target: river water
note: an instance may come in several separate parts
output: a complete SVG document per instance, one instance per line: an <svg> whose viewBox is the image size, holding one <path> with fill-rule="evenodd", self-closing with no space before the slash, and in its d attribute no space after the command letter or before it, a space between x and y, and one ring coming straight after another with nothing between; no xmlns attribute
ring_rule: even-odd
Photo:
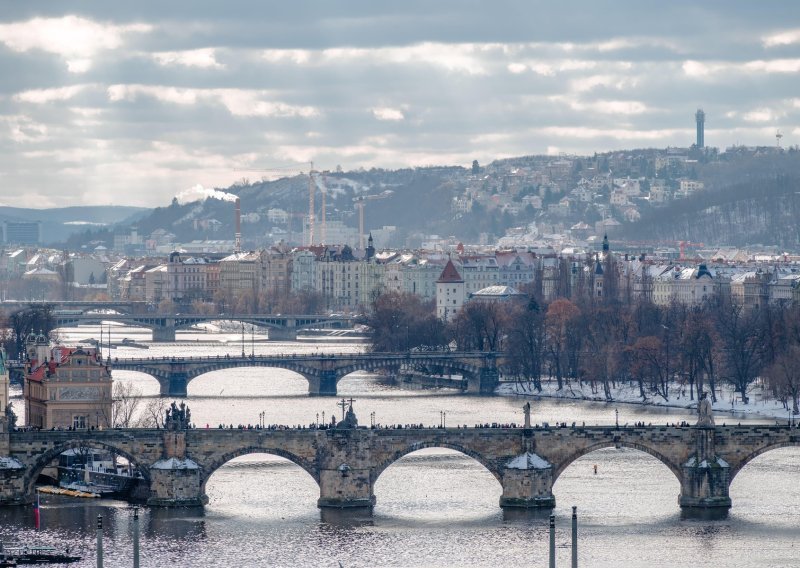
<svg viewBox="0 0 800 568"><path fill-rule="evenodd" d="M377 500L373 515L317 509L318 488L312 478L299 467L282 458L261 454L239 457L218 470L206 486L210 503L203 509L141 509L141 566L234 567L280 566L359 567L387 566L484 567L548 566L548 524L547 515L499 509L500 486L496 479L476 461L454 451L430 449L408 455L384 471L374 488ZM587 567L768 567L800 566L800 469L800 448L783 448L757 457L737 476L731 488L733 507L727 519L714 521L683 519L677 503L679 483L666 467L648 454L628 449L599 450L574 462L555 483L558 566L569 566L571 505L579 507L579 565ZM198 426L257 422L264 411L267 423L300 424L339 412L332 398L308 397L305 380L286 370L256 368L212 372L189 383L187 403ZM32 507L0 507L0 539L71 547L85 554L80 566L95 566L95 517L103 514L106 567L131 566L132 509L127 503L108 500L82 500L42 496L40 531L34 530ZM373 411L377 422L438 424L444 415L447 425L522 421L522 398L462 396L446 390L397 388L367 374L353 374L339 384L339 394L356 399L355 409L362 424L368 424ZM532 420L613 424L618 409L620 423L640 421L659 423L694 419L687 410L541 400L532 402ZM111 355L121 357L140 356L242 354L241 334L180 335L178 345L154 345L147 351L119 347ZM359 351L360 344L313 341L281 344L254 342L247 335L244 348L247 353L318 352ZM139 373L114 371L114 379L136 383L147 396L158 396L157 381ZM83 329L64 332L66 343L94 334ZM136 330L115 328L114 336L144 339ZM207 343L227 339L227 345Z"/></svg>

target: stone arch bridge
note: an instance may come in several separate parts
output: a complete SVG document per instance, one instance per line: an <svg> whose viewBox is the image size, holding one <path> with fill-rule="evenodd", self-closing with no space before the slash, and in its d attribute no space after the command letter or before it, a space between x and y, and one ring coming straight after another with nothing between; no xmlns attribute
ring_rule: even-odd
<svg viewBox="0 0 800 568"><path fill-rule="evenodd" d="M353 327L353 318L345 316L307 315L264 315L258 314L196 315L188 314L124 313L96 312L76 310L55 311L54 316L56 327L71 327L81 325L99 325L104 321L111 321L133 326L148 328L153 331L153 342L175 342L177 330L184 329L203 323L223 320L232 321L267 329L269 340L291 341L296 340L298 330L312 328L349 329Z"/></svg>
<svg viewBox="0 0 800 568"><path fill-rule="evenodd" d="M344 376L357 371L371 371L386 370L396 375L404 368L424 369L429 372L439 372L462 375L467 383L467 393L492 393L497 386L499 379L499 367L505 360L503 355L483 352L407 352L403 353L358 353L306 355L247 356L243 357L216 356L188 358L184 357L112 359L111 365L114 370L133 370L148 374L159 380L161 393L165 396L183 397L187 396L187 385L192 379L209 372L238 367L268 367L285 369L301 374L308 382L310 395L336 396L337 384Z"/></svg>
<svg viewBox="0 0 800 568"><path fill-rule="evenodd" d="M156 506L199 506L207 502L206 484L215 471L232 458L253 453L267 453L283 457L300 466L320 486L319 507L371 507L375 502L374 487L383 470L407 454L425 448L450 448L473 458L491 472L502 488L501 507L553 508L553 484L571 462L600 448L627 447L646 452L662 462L680 481L679 505L684 508L723 512L730 508L729 484L748 462L770 449L800 445L800 430L786 426L675 427L471 428L369 429L365 428L293 429L194 429L179 431L144 429L119 429L100 431L18 431L0 433L0 504L21 504L33 501L34 485L41 471L64 450L83 445L107 448L127 458L141 470L149 487L149 504Z"/></svg>

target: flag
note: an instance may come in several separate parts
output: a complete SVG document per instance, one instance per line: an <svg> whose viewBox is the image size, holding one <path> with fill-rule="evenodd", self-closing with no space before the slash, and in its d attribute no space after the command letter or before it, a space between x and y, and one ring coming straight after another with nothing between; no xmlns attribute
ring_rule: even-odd
<svg viewBox="0 0 800 568"><path fill-rule="evenodd" d="M34 504L34 514L35 528L38 529L40 528L40 508L39 497L39 493L37 490L36 495L36 500Z"/></svg>

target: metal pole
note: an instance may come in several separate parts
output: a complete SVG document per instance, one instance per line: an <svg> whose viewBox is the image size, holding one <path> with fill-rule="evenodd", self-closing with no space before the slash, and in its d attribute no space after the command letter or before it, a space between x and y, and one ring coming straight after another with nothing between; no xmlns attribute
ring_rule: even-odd
<svg viewBox="0 0 800 568"><path fill-rule="evenodd" d="M139 568L140 563L139 552L139 522L138 507L134 507L133 526L133 568Z"/></svg>
<svg viewBox="0 0 800 568"><path fill-rule="evenodd" d="M572 568L577 568L578 564L578 560L577 551L578 547L577 540L577 507L573 505L572 510Z"/></svg>
<svg viewBox="0 0 800 568"><path fill-rule="evenodd" d="M555 516L551 514L550 516L549 533L550 540L549 541L549 568L556 568L555 547Z"/></svg>
<svg viewBox="0 0 800 568"><path fill-rule="evenodd" d="M96 568L103 568L103 542L102 519L102 515L97 515L97 525L96 536L97 542L96 547L97 561Z"/></svg>

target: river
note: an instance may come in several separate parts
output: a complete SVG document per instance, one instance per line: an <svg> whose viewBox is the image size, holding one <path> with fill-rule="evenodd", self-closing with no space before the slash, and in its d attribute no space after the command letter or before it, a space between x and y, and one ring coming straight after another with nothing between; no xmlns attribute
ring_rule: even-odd
<svg viewBox="0 0 800 568"><path fill-rule="evenodd" d="M548 515L499 509L500 485L477 461L453 451L430 449L407 455L385 471L375 485L377 503L371 516L353 512L321 511L315 506L319 491L313 479L299 467L282 458L261 454L239 457L218 470L206 486L210 503L203 509L141 509L141 554L143 567L294 566L367 567L382 566L483 567L547 566ZM665 466L648 454L628 449L602 449L573 462L555 483L558 566L569 566L571 505L578 506L580 567L686 567L704 565L733 567L800 566L800 524L796 511L800 501L800 448L785 448L766 453L749 463L731 485L732 510L724 521L683 520L677 501L679 482ZM258 368L225 370L201 376L190 383L186 401L198 426L257 422L264 411L267 423L301 424L338 411L333 398L308 397L306 381L288 370ZM77 500L43 495L40 531L34 530L32 507L0 507L0 537L5 541L54 544L70 543L85 555L79 566L94 566L95 519L99 513L104 517L105 566L131 566L132 509L127 503L108 500ZM446 390L397 388L367 374L353 374L339 384L340 395L353 398L360 422L367 425L373 412L378 423L439 423L445 411L447 425L522 421L522 398L462 396ZM539 399L532 402L532 420L613 424L618 409L620 423L640 421L659 423L694 419L686 410ZM147 351L118 347L111 356L211 355L242 352L241 334L180 334L178 345L155 344ZM361 350L360 344L319 341L288 343L253 343L247 335L244 348L247 353L318 352L330 353ZM139 373L114 371L114 379L136 383L148 397L158 395L157 381ZM62 333L66 343L94 334L83 328ZM115 328L115 337L147 338L139 330ZM742 417L727 418L738 421L758 421ZM228 344L208 344L226 338Z"/></svg>

